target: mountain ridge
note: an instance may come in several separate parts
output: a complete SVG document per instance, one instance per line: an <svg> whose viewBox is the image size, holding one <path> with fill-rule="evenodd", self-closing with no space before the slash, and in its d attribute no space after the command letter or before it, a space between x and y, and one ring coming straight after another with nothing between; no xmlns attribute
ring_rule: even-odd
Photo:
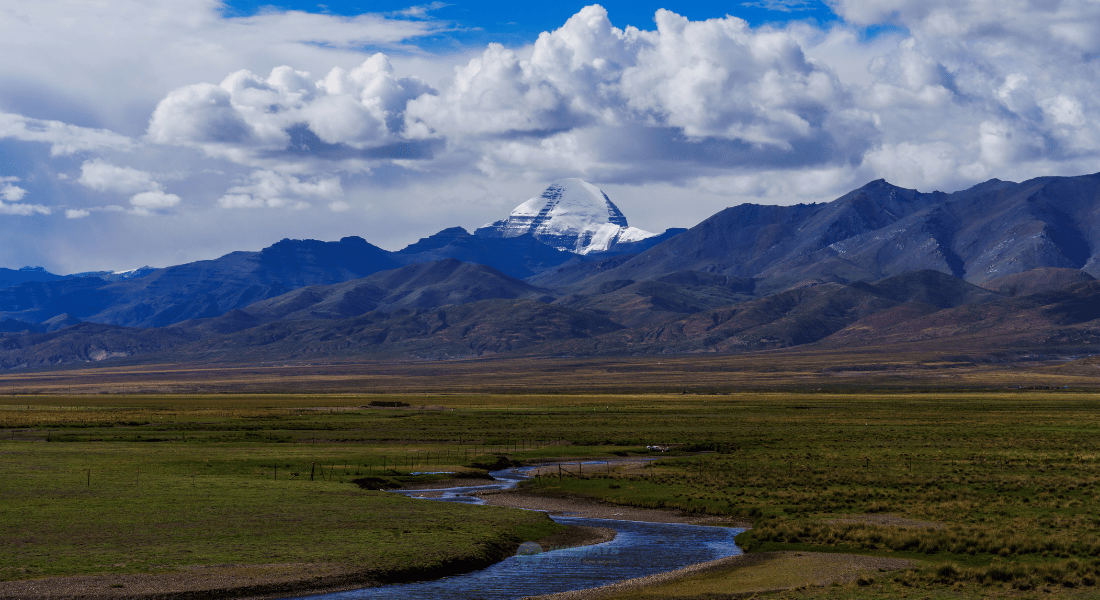
<svg viewBox="0 0 1100 600"><path fill-rule="evenodd" d="M95 277L28 281L0 290L0 366L8 368L179 355L214 360L273 360L284 356L471 357L511 352L546 355L597 355L761 351L800 345L830 351L848 345L937 345L1068 354L1100 346L1100 282L1100 174L1075 177L1043 177L1017 183L993 179L960 191L923 193L876 180L827 203L780 206L745 204L725 209L687 230L674 230L582 255L552 247L525 231L511 237L475 235L460 227L448 228L391 253L354 236L331 242L285 239L257 252L234 252L216 259L153 270L143 276L111 282Z"/></svg>

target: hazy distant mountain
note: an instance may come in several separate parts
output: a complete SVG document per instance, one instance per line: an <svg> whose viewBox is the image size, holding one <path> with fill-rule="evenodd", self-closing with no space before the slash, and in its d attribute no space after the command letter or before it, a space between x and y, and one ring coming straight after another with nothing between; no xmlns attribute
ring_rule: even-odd
<svg viewBox="0 0 1100 600"><path fill-rule="evenodd" d="M554 248L582 255L609 250L619 243L639 241L656 235L630 226L627 219L603 191L591 184L575 178L556 180L539 196L528 200L514 209L507 219L488 224L476 230L474 235L491 238L512 238L530 236Z"/></svg>
<svg viewBox="0 0 1100 600"><path fill-rule="evenodd" d="M0 289L8 288L30 282L50 282L73 278L97 278L106 281L116 281L143 276L157 270L147 266L122 272L108 271L96 271L76 273L67 275L58 275L47 271L42 267L32 267L28 266L15 270L0 267Z"/></svg>
<svg viewBox="0 0 1100 600"><path fill-rule="evenodd" d="M16 270L5 268L0 268L0 289L12 287L27 282L37 282L56 281L64 277L47 272L43 267L31 267L27 266Z"/></svg>
<svg viewBox="0 0 1100 600"><path fill-rule="evenodd" d="M308 285L336 283L365 276L375 272L400 266L387 252L357 237L349 237L336 242L309 240L283 240L259 252L235 252L214 260L201 261L157 270L142 277L107 283L97 278L78 278L47 282L34 282L0 290L0 318L10 318L39 323L64 313L85 321L139 327L161 327L190 319L218 316L228 311Z"/></svg>
<svg viewBox="0 0 1100 600"><path fill-rule="evenodd" d="M65 277L96 277L108 281L118 281L142 277L155 271L158 269L148 266L144 266L137 268L124 271L90 271L71 274Z"/></svg>

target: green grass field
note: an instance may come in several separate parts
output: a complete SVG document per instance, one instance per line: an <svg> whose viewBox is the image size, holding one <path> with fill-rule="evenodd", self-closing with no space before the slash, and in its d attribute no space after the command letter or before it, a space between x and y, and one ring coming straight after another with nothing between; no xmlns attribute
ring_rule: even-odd
<svg viewBox="0 0 1100 600"><path fill-rule="evenodd" d="M301 563L359 564L383 572L408 568L433 569L450 560L475 558L515 540L536 539L559 528L540 515L490 508L415 501L394 494L358 489L351 468L326 466L325 480L318 471L310 482L308 460L324 457L325 451L307 455L292 447L214 443L55 443L0 441L0 526L0 576L5 579L107 572L153 572L187 565ZM282 467L280 480L274 480L274 466ZM291 480L296 469L305 472Z"/></svg>
<svg viewBox="0 0 1100 600"><path fill-rule="evenodd" d="M1094 588L1100 567L1100 395L1063 392L874 394L776 393L717 395L128 396L14 397L0 408L0 546L14 550L0 554L0 578L12 579L71 573L142 572L196 564L298 562L352 562L387 568L417 560L429 565L509 540L531 539L548 533L546 522L532 513L416 501L360 488L350 482L357 477L468 469L503 454L519 460L556 457L647 455L660 458L653 466L536 482L542 491L577 493L634 506L672 508L752 520L755 527L740 539L748 549L850 552L918 559L928 567L876 577L873 584L834 590L838 597L893 596L901 592L1074 595ZM888 515L939 524L933 528L898 527L861 521L863 515ZM408 408L361 408L373 401L406 401ZM670 454L644 452L649 444L673 445ZM815 598L828 591L814 588L792 593Z"/></svg>

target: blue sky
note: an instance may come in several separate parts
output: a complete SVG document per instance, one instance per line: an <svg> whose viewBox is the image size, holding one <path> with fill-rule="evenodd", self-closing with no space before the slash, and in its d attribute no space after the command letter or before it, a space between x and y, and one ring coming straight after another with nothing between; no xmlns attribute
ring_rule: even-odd
<svg viewBox="0 0 1100 600"><path fill-rule="evenodd" d="M428 18L438 19L452 24L455 30L417 42L422 47L437 49L493 42L512 44L532 43L541 32L554 30L587 4L580 2L519 2L503 0L487 0L428 3L413 7L399 0L330 2L295 1L274 3L249 0L233 0L226 3L226 14L251 15L267 10L293 10L350 16L366 13L400 14L414 8ZM653 29L653 16L659 8L670 8L691 20L703 20L734 15L754 25L781 23L792 20L813 19L823 23L835 21L838 17L825 3L817 0L758 0L754 2L711 2L687 1L674 3L641 0L602 2L612 23L621 28L632 26L642 29Z"/></svg>
<svg viewBox="0 0 1100 600"><path fill-rule="evenodd" d="M635 227L651 231L691 226L730 205L827 202L876 178L923 191L955 191L992 178L1016 181L1042 175L1076 175L1100 171L1100 4L1093 0L873 0L605 3L601 5L514 2L266 4L212 0L114 0L108 3L61 1L0 3L0 176L0 266L40 265L58 273L170 265L265 247L283 238L337 239L351 234L394 250L447 227L475 228L500 218L558 178L579 177L604 189Z"/></svg>

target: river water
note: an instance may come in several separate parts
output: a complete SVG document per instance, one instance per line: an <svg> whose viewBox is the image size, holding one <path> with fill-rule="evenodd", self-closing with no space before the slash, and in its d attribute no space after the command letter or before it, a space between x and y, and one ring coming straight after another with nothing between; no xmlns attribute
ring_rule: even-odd
<svg viewBox="0 0 1100 600"><path fill-rule="evenodd" d="M596 587L627 579L673 570L704 561L740 554L741 550L734 544L734 538L742 529L705 526L598 519L564 516L551 517L561 524L611 528L617 531L616 539L602 544L511 557L480 571L428 581L301 597L326 600L391 599L412 600L461 599L509 600L527 596ZM401 492L414 497L418 494L441 492L434 500L471 503L482 502L468 493L489 489L509 489L525 478L524 469L508 469L490 474L500 482L496 485L438 490L419 490Z"/></svg>

